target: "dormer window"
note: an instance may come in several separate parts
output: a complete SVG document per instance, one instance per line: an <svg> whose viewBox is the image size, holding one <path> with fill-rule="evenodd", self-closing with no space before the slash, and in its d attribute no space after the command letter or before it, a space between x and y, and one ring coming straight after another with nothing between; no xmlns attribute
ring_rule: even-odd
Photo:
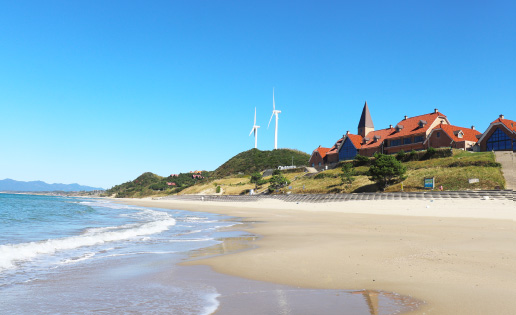
<svg viewBox="0 0 516 315"><path fill-rule="evenodd" d="M464 134L462 131L463 130L457 130L459 131L454 131L455 136L457 136L459 138L463 138Z"/></svg>
<svg viewBox="0 0 516 315"><path fill-rule="evenodd" d="M427 123L427 121L425 120L420 120L419 122L419 126L420 128L424 127Z"/></svg>
<svg viewBox="0 0 516 315"><path fill-rule="evenodd" d="M376 142L381 139L381 136L375 135L373 139L374 139L374 142Z"/></svg>
<svg viewBox="0 0 516 315"><path fill-rule="evenodd" d="M397 125L396 128L396 132L398 132L402 130L403 129L403 125Z"/></svg>

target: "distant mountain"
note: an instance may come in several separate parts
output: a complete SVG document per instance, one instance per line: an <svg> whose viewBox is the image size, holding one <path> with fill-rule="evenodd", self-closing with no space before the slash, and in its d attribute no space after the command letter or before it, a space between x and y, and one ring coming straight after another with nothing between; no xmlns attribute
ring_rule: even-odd
<svg viewBox="0 0 516 315"><path fill-rule="evenodd" d="M42 181L32 181L26 182L22 181L18 181L10 179L0 180L0 191L25 192L36 192L59 191L64 191L68 192L73 191L83 191L104 190L103 188L84 186L77 184L62 184L58 183L54 184L49 184Z"/></svg>

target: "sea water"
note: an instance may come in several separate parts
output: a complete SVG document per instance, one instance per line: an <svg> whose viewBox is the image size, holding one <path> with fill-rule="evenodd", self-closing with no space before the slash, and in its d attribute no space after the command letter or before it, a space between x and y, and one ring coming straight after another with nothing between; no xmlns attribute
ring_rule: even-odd
<svg viewBox="0 0 516 315"><path fill-rule="evenodd" d="M237 224L226 217L212 214L121 205L102 199L94 199L48 196L0 194L0 314L28 314L133 313L156 314L168 313L183 314L208 314L217 309L219 293L216 288L201 282L174 281L177 263L185 258L185 253L218 244L221 234L235 232L220 232L223 228Z"/></svg>

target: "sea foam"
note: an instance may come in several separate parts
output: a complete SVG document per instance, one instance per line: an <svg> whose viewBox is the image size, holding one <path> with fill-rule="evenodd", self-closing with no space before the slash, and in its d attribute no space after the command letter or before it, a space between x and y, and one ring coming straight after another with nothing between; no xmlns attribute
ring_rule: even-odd
<svg viewBox="0 0 516 315"><path fill-rule="evenodd" d="M128 224L120 226L96 228L89 228L80 235L34 242L0 245L0 270L15 268L17 262L29 260L41 255L53 254L59 251L75 249L81 247L98 245L110 242L128 240L137 237L160 233L167 230L177 222L168 213L146 209L137 215L142 219L146 219L146 222L140 223Z"/></svg>

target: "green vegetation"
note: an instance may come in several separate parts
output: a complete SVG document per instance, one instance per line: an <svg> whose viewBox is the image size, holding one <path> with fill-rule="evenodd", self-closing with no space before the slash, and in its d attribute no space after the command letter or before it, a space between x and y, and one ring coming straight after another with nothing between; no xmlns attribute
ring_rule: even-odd
<svg viewBox="0 0 516 315"><path fill-rule="evenodd" d="M213 176L216 178L222 178L228 176L239 174L249 175L255 172L261 172L267 169L277 169L278 166L284 166L293 164L297 166L307 166L310 158L308 154L297 150L285 149L278 149L270 151L263 151L256 149L252 149L238 154L227 161L214 171Z"/></svg>
<svg viewBox="0 0 516 315"><path fill-rule="evenodd" d="M255 185L255 190L256 190L263 185L267 183L268 183L268 181L263 179L262 176L263 175L259 172L254 172L253 174L252 172L250 179L250 183L254 183Z"/></svg>
<svg viewBox="0 0 516 315"><path fill-rule="evenodd" d="M177 193L188 187L192 186L197 183L207 181L211 172L202 172L199 174L204 178L194 178L192 173L183 173L176 176L162 177L147 171L134 180L113 187L105 191L105 196L114 196L117 198L135 198L156 195L167 195Z"/></svg>
<svg viewBox="0 0 516 315"><path fill-rule="evenodd" d="M298 153L298 159L305 154L290 150L261 151L253 149L242 153L231 159L218 169L219 174L234 174L216 178L211 171L200 174L205 178L194 178L191 173L181 174L175 177L163 177L150 173L145 173L134 180L114 187L106 191L106 196L128 197L163 196L173 194L211 194L220 193L230 195L247 194L252 188L257 193L285 193L289 191L296 194L327 193L375 192L383 189L387 191L400 191L402 182L404 191L423 191L423 181L425 177L435 177L436 187L443 185L444 190L472 190L505 188L505 182L501 172L501 165L496 162L492 152L471 153L459 150L441 149L405 152L390 156L378 155L372 158L359 157L352 161L344 161L339 163L336 168L320 172L316 175L305 173L304 169L295 169L284 171L274 171L273 176L265 177L259 172L275 166L265 163L281 152L285 159L276 165L289 164L292 158L286 154ZM478 178L480 182L470 184L468 178ZM251 164L256 160L261 162L258 167ZM308 160L308 155L304 155L304 165ZM294 164L301 165L295 159ZM406 168L406 173L400 171ZM293 186L287 190L286 186Z"/></svg>
<svg viewBox="0 0 516 315"><path fill-rule="evenodd" d="M341 169L342 172L341 177L342 184L346 185L346 187L350 187L355 179L353 176L354 176L354 169L352 164L350 163L344 163L344 164Z"/></svg>
<svg viewBox="0 0 516 315"><path fill-rule="evenodd" d="M370 176L370 180L376 182L377 186L383 191L389 185L399 182L403 181L407 177L403 175L406 173L406 167L392 155L386 155L380 154L373 160L370 168L367 174Z"/></svg>
<svg viewBox="0 0 516 315"><path fill-rule="evenodd" d="M269 181L270 184L268 189L270 193L271 192L277 191L287 186L291 183L291 181L281 174L277 174L279 175L273 175Z"/></svg>

